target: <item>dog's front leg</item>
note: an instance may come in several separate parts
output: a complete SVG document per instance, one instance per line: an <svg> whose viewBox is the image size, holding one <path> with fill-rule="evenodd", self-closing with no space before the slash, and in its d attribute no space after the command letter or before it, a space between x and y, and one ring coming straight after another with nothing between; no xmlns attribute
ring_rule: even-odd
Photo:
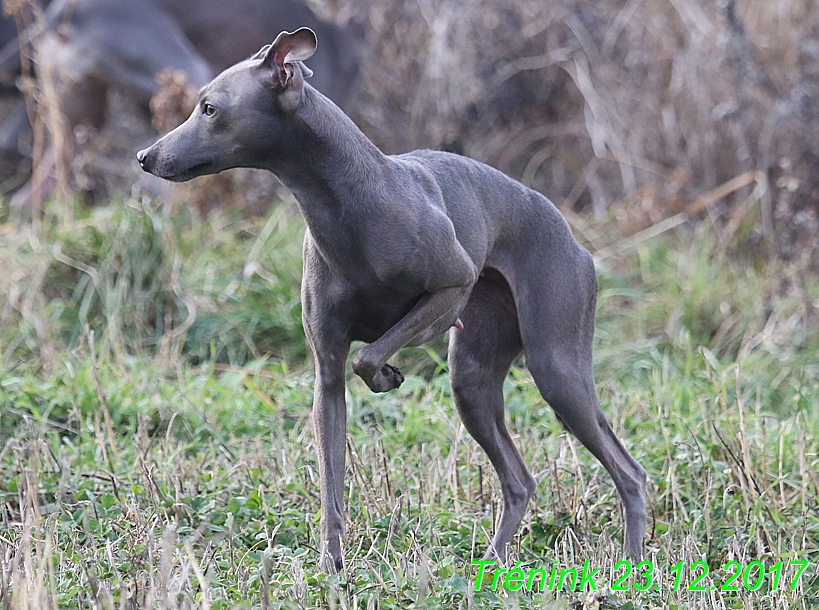
<svg viewBox="0 0 819 610"><path fill-rule="evenodd" d="M464 284L425 294L411 310L396 324L377 340L359 351L353 361L353 370L367 385L373 392L387 392L400 386L404 378L398 369L388 364L387 360L401 348L409 344L416 336L458 305L473 287L477 274L473 273Z"/></svg>
<svg viewBox="0 0 819 610"><path fill-rule="evenodd" d="M344 368L346 360L346 351L338 350L335 354L324 352L319 348L314 351L316 366L316 378L314 386L313 420L318 456L321 512L320 523L321 551L320 568L328 573L336 573L342 569L343 561L341 541L344 531L344 483L346 436L346 414Z"/></svg>
<svg viewBox="0 0 819 610"><path fill-rule="evenodd" d="M327 573L335 573L341 570L343 566L341 542L344 530L344 511L343 507L346 434L346 411L344 378L343 373L345 358L340 358L336 361L331 361L316 354L316 379L314 389L313 418L318 455L321 513L320 523L321 551L320 567Z"/></svg>
<svg viewBox="0 0 819 610"><path fill-rule="evenodd" d="M302 287L303 321L307 341L314 356L316 371L312 412L318 457L321 511L320 524L321 549L320 568L327 573L336 573L344 567L341 543L344 530L344 487L346 435L345 371L350 342L339 330L345 326L334 317L332 304L326 300L327 286L316 275L306 272Z"/></svg>

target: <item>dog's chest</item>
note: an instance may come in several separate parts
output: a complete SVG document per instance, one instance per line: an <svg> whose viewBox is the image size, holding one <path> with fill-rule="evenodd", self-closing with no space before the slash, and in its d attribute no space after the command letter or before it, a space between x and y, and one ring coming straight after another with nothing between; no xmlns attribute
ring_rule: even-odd
<svg viewBox="0 0 819 610"><path fill-rule="evenodd" d="M423 284L417 276L396 264L384 264L384 258L367 256L369 248L350 248L340 253L338 244L317 243L311 231L307 236L305 252L305 275L303 279L310 293L316 295L326 311L331 311L336 323L347 329L348 339L371 343L379 338L406 315L424 294Z"/></svg>
<svg viewBox="0 0 819 610"><path fill-rule="evenodd" d="M345 302L345 308L349 321L349 327L350 339L371 343L379 338L409 312L422 296L421 294L411 297L399 293L392 288L379 286L371 286L364 290L355 290Z"/></svg>

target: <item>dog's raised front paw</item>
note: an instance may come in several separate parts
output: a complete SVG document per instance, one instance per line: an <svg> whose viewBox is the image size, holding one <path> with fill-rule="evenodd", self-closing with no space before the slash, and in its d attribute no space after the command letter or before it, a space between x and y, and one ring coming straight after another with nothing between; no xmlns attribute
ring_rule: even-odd
<svg viewBox="0 0 819 610"><path fill-rule="evenodd" d="M405 378L398 368L389 364L385 364L370 380L364 379L365 382L373 392L381 393L389 391L399 387L403 382Z"/></svg>
<svg viewBox="0 0 819 610"><path fill-rule="evenodd" d="M353 360L352 366L353 370L366 384L373 392L380 393L387 392L400 386L403 382L405 378L399 369L389 364L385 364L378 370L376 370L378 360L374 358L368 358L371 346L367 346L358 352Z"/></svg>

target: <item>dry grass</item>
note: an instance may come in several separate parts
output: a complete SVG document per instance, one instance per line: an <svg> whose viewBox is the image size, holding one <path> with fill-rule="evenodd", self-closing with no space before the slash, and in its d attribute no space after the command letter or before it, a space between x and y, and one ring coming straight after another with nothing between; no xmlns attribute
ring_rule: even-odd
<svg viewBox="0 0 819 610"><path fill-rule="evenodd" d="M752 199L750 186L732 192L712 215L723 215L728 225L754 218L757 228L748 238L758 248L779 234L778 252L791 259L817 247L819 200L816 196L817 134L816 36L819 31L819 7L809 0L778 0L766 3L690 0L640 0L585 3L522 0L459 2L451 0L386 1L355 5L368 16L372 53L366 67L360 123L387 150L396 151L417 147L446 147L486 161L538 188L565 209L586 205L600 216L610 211L631 217L631 225L622 225L626 235L686 208L705 193L747 172L761 172L767 186Z"/></svg>

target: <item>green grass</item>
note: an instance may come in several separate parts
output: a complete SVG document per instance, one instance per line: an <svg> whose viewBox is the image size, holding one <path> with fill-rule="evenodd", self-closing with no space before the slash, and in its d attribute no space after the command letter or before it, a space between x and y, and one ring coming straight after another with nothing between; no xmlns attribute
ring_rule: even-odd
<svg viewBox="0 0 819 610"><path fill-rule="evenodd" d="M646 593L635 590L647 581L632 574L624 591L611 590L621 567L622 513L608 474L555 420L520 362L515 365L506 383L508 419L522 453L538 481L538 495L525 517L514 553L524 574L553 566L598 568L597 591L532 593L492 590L493 571L475 592L477 569L469 563L482 555L500 509L500 490L488 460L463 430L451 401L441 342L398 355L408 381L396 392L374 396L352 375L349 379L348 503L344 574L329 577L318 572L318 477L310 414L312 374L299 321L300 218L285 205L257 223L224 212L203 223L187 216L169 217L146 202L131 202L41 230L6 228L0 235L0 264L9 271L0 280L0 577L0 602L7 608L382 608L819 608L819 519L816 446L819 435L819 340L816 330L819 283L792 265L769 266L720 251L707 225L648 242L601 271L596 358L600 401L615 430L650 475L649 559L655 567L654 582ZM753 586L761 561L767 572L759 589L721 591L734 560ZM704 567L710 568L702 592L689 590ZM771 567L783 564L779 590L772 591ZM794 561L810 562L793 589Z"/></svg>

